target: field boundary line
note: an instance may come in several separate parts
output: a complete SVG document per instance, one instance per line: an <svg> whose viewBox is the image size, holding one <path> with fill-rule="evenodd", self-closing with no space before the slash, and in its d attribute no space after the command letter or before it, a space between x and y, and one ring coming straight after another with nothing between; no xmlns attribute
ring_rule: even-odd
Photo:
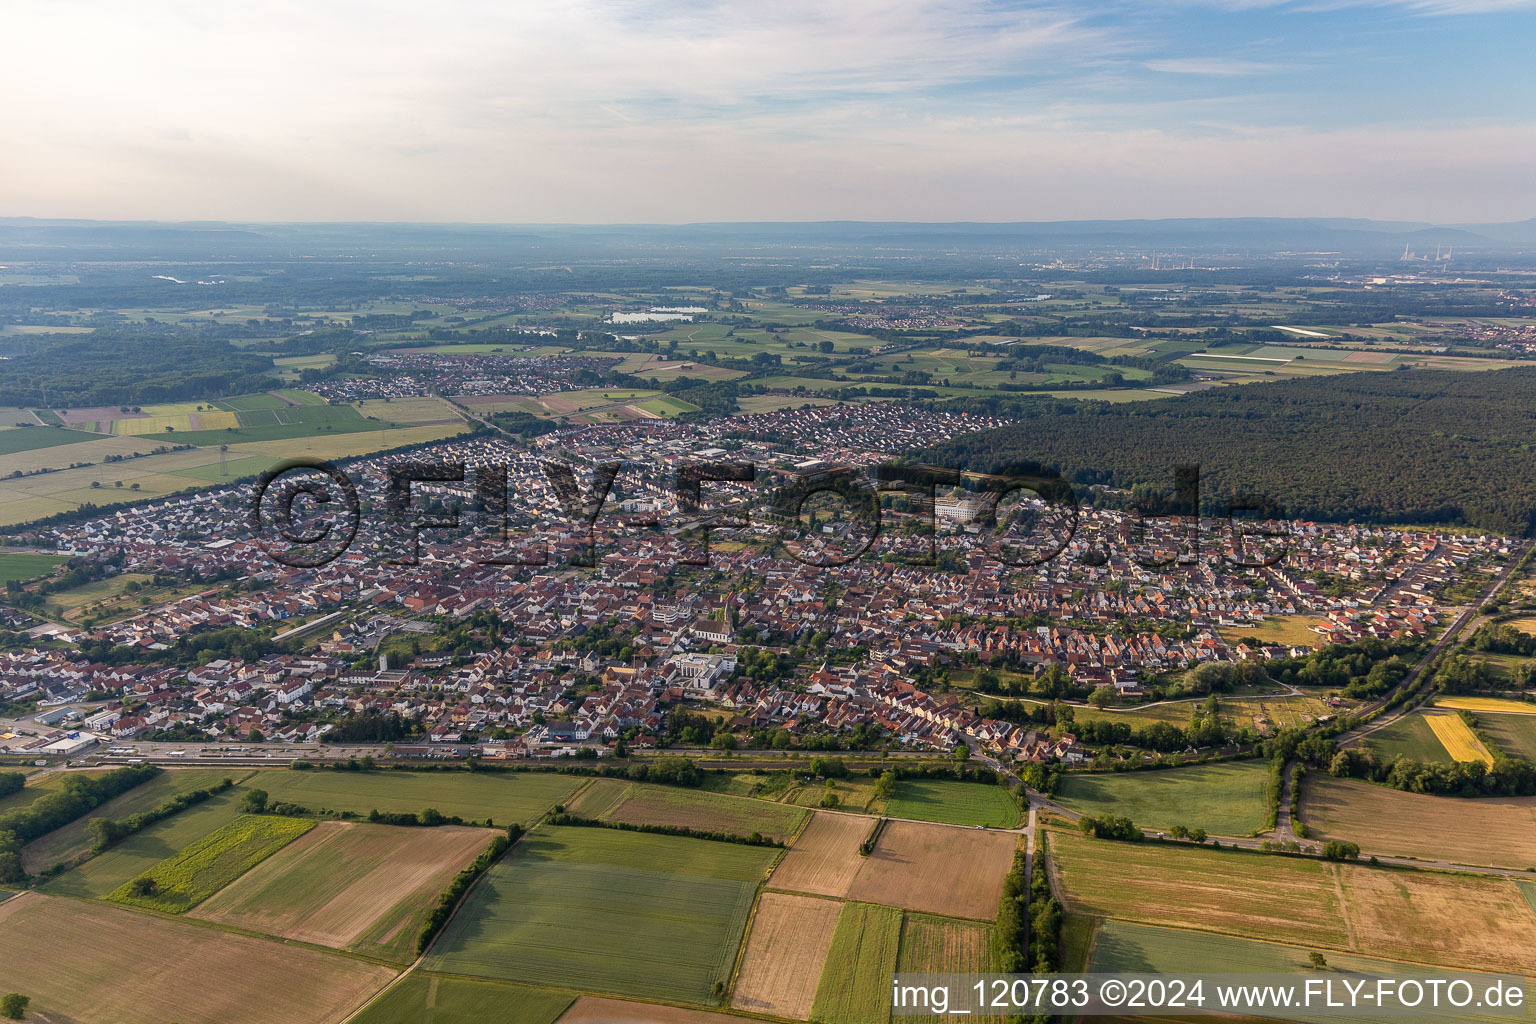
<svg viewBox="0 0 1536 1024"><path fill-rule="evenodd" d="M1331 877L1340 906L1340 915L1343 922L1351 950L1359 952L1359 945L1357 936L1351 916L1350 909L1342 883L1341 873L1338 864L1334 863L1329 865Z"/></svg>

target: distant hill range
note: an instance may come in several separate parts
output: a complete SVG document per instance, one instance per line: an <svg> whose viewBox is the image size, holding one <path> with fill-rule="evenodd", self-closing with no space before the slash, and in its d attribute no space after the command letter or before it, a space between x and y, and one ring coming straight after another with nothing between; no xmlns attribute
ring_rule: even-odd
<svg viewBox="0 0 1536 1024"><path fill-rule="evenodd" d="M804 246L853 251L874 247L977 250L1089 250L1179 248L1257 256L1278 253L1322 253L1379 258L1401 254L1405 246L1420 255L1433 255L1436 245L1483 253L1536 250L1536 220L1485 224L1446 224L1330 218L1205 218L988 223L974 222L932 223L906 222L703 223L678 225L515 225L367 223L279 224L204 222L168 223L0 218L0 258L16 260L89 257L214 259L258 255L276 258L412 252L418 258L541 251L648 250Z"/></svg>

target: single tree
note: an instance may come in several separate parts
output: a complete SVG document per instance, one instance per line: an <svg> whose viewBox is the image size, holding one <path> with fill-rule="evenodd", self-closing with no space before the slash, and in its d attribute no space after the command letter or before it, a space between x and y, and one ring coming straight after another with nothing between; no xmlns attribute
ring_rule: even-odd
<svg viewBox="0 0 1536 1024"><path fill-rule="evenodd" d="M7 1019L18 1020L23 1019L27 1007L30 1001L30 997L17 993L10 993L0 998L0 1011Z"/></svg>

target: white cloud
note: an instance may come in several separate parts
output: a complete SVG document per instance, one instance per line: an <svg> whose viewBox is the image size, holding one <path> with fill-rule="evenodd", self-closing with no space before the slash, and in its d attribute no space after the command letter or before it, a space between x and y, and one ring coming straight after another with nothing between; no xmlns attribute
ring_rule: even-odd
<svg viewBox="0 0 1536 1024"><path fill-rule="evenodd" d="M1143 62L1143 66L1150 70L1163 73L1215 76L1238 76L1270 73L1283 69L1285 65L1231 58L1213 57L1162 58Z"/></svg>

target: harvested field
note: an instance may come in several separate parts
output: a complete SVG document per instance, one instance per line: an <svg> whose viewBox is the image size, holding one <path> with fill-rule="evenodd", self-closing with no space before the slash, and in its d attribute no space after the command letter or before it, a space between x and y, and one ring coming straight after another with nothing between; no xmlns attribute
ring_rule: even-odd
<svg viewBox="0 0 1536 1024"><path fill-rule="evenodd" d="M759 901L731 1004L739 1009L804 1020L809 1017L816 989L842 906L838 901L766 891Z"/></svg>
<svg viewBox="0 0 1536 1024"><path fill-rule="evenodd" d="M865 859L858 855L858 848L872 829L875 819L849 814L816 812L784 857L770 879L770 885L775 888L845 898Z"/></svg>
<svg viewBox="0 0 1536 1024"><path fill-rule="evenodd" d="M770 802L729 796L700 790L600 779L593 784L570 809L572 813L608 821L675 826L748 836L755 832L777 840L787 840L806 818L805 810Z"/></svg>
<svg viewBox="0 0 1536 1024"><path fill-rule="evenodd" d="M569 994L492 981L435 975L415 970L402 978L354 1019L354 1024L484 1024L491 1021L515 1021L519 1024L552 1024L574 1001Z"/></svg>
<svg viewBox="0 0 1536 1024"><path fill-rule="evenodd" d="M1409 793L1357 780L1339 779L1315 772L1304 780L1301 818L1320 839L1340 839L1358 843L1365 854L1444 860L1456 863L1524 868L1536 865L1536 797L1455 798Z"/></svg>
<svg viewBox="0 0 1536 1024"><path fill-rule="evenodd" d="M1458 715L1426 713L1426 722L1454 761L1462 762L1481 761L1490 766L1493 762L1493 757L1464 721Z"/></svg>
<svg viewBox="0 0 1536 1024"><path fill-rule="evenodd" d="M188 1024L335 1024L391 980L394 971L347 957L121 909L113 906L27 893L0 904L0 991L18 991L31 996L29 1019L120 1024L163 1024L170 1019Z"/></svg>
<svg viewBox="0 0 1536 1024"><path fill-rule="evenodd" d="M1436 707L1450 708L1454 710L1467 710L1475 712L1491 712L1530 715L1536 715L1536 703L1506 699L1457 696L1458 697L1440 697L1435 702Z"/></svg>
<svg viewBox="0 0 1536 1024"><path fill-rule="evenodd" d="M728 983L758 884L774 859L775 851L727 843L588 827L538 827L482 877L429 952L424 964L429 970L538 984L557 978L571 988L700 1004L712 1001L717 983Z"/></svg>
<svg viewBox="0 0 1536 1024"><path fill-rule="evenodd" d="M1004 877L1010 869L1018 838L1015 834L973 830L903 821L889 821L872 854L864 860L848 892L849 899L953 916L990 920L996 916Z"/></svg>
<svg viewBox="0 0 1536 1024"><path fill-rule="evenodd" d="M1334 865L1345 891L1351 929L1361 952L1398 959L1485 970L1536 974L1536 914L1527 906L1516 882L1506 878L1381 870L1359 865Z"/></svg>
<svg viewBox="0 0 1536 1024"><path fill-rule="evenodd" d="M402 962L412 959L415 939L429 909L454 875L488 846L494 831L457 827L417 828L328 821L322 823L203 902L190 916L236 927Z"/></svg>
<svg viewBox="0 0 1536 1024"><path fill-rule="evenodd" d="M817 989L811 1016L821 1024L886 1024L890 1015L891 979L897 965L902 923L902 912L890 908L850 902L843 907Z"/></svg>
<svg viewBox="0 0 1536 1024"><path fill-rule="evenodd" d="M591 996L581 996L569 1010L558 1019L558 1024L740 1024L742 1018L732 1015L665 1005L632 1002Z"/></svg>
<svg viewBox="0 0 1536 1024"><path fill-rule="evenodd" d="M1333 878L1322 862L1154 842L1130 843L1091 839L1078 832L1052 829L1050 835L1051 860L1066 894L1066 909L1077 913L1348 949L1348 935Z"/></svg>

